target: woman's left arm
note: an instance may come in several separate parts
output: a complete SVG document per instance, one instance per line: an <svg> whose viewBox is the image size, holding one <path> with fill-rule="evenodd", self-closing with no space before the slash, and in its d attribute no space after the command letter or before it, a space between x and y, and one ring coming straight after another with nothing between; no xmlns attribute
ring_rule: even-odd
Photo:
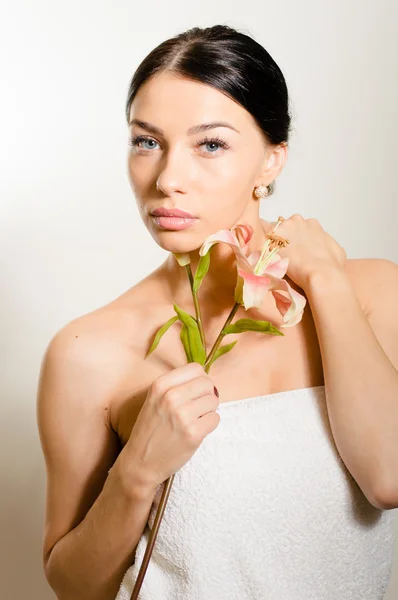
<svg viewBox="0 0 398 600"><path fill-rule="evenodd" d="M369 295L367 311L363 312L353 286L345 269L332 266L312 273L304 290L311 308L320 345L324 374L327 406L332 432L339 452L345 464L369 501L378 508L389 509L398 507L398 265L386 259L362 259L361 264L361 278L365 280Z"/></svg>

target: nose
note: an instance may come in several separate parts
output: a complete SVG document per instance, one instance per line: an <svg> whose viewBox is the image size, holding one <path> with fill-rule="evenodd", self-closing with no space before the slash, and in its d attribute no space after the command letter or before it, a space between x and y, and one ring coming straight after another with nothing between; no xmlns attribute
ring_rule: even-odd
<svg viewBox="0 0 398 600"><path fill-rule="evenodd" d="M171 196L176 193L186 193L186 189L188 181L188 171L189 167L186 160L184 160L183 153L176 150L174 152L170 152L162 157L161 163L163 164L163 169L161 169L156 182L156 189L162 192L166 196Z"/></svg>

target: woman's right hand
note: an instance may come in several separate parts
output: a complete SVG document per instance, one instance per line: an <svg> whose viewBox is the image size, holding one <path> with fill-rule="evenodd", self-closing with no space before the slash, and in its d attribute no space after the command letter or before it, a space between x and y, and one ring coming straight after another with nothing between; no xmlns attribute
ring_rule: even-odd
<svg viewBox="0 0 398 600"><path fill-rule="evenodd" d="M176 472L191 458L207 435L217 428L221 417L216 411L220 401L215 394L214 384L210 377L199 363L193 362L174 369L156 378L149 389L148 394L131 432L130 437L123 450L127 472L138 481L155 488Z"/></svg>

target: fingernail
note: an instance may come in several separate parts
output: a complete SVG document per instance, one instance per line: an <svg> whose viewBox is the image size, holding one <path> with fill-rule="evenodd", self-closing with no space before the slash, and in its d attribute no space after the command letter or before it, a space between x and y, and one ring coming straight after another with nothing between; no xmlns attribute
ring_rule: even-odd
<svg viewBox="0 0 398 600"><path fill-rule="evenodd" d="M219 398L219 393L215 385L214 387L214 391L215 395Z"/></svg>

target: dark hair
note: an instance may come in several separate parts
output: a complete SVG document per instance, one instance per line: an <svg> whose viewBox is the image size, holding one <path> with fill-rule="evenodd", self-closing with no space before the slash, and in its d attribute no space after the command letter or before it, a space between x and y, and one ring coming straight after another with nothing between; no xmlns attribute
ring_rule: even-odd
<svg viewBox="0 0 398 600"><path fill-rule="evenodd" d="M291 122L287 85L281 70L265 48L249 36L226 25L217 25L204 28L195 27L163 42L151 51L143 60L134 73L129 86L125 110L128 122L132 102L139 89L148 79L156 74L167 71L212 86L236 101L250 113L263 133L267 142L274 145L288 142ZM274 190L274 181L268 187L270 195Z"/></svg>

